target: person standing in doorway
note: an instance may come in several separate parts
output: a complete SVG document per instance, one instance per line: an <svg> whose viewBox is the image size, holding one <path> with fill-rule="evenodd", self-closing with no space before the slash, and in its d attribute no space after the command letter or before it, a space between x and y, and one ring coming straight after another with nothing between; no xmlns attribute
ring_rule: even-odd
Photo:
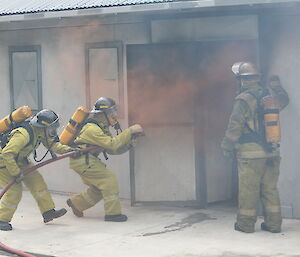
<svg viewBox="0 0 300 257"><path fill-rule="evenodd" d="M272 76L269 81L267 88L261 84L260 74L254 64L246 62L241 62L233 65L232 69L239 83L239 94L235 99L233 110L231 114L228 126L221 147L225 156L232 158L237 157L239 184L239 202L237 220L234 226L235 230L247 233L251 233L255 231L255 225L257 218L257 213L260 199L262 201L264 216L264 221L261 225L261 229L267 231L274 233L280 233L282 221L280 201L277 186L279 174L280 166L279 140L269 142L267 132L272 131L279 131L279 121L267 122L265 114L277 115L289 102L289 98L286 92L282 87L278 76ZM271 99L273 104L273 108L269 110L264 110L262 103L268 101L265 99Z"/></svg>
<svg viewBox="0 0 300 257"><path fill-rule="evenodd" d="M103 199L104 201L105 221L119 222L123 222L127 220L127 216L121 213L121 207L119 197L119 188L116 176L114 173L107 169L102 160L98 157L101 152L107 160L107 154L122 154L132 147L136 138L144 133L141 126L137 124L130 127L114 137L112 135L109 130L109 127L113 127L118 131L120 128L117 118L117 113L116 104L113 99L105 97L100 97L96 102L92 111L91 110L92 117L87 119L84 123L78 135L74 141L75 147L83 148L89 146L98 146L99 150L95 150L76 158L70 158L70 167L79 174L82 180L88 187L84 192L73 196L67 200L67 204L72 210L75 216L79 217L83 217L83 212L96 204Z"/></svg>

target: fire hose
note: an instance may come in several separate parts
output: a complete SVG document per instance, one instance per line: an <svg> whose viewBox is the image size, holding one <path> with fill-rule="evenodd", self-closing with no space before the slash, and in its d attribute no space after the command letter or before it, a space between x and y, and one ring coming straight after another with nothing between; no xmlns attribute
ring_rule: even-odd
<svg viewBox="0 0 300 257"><path fill-rule="evenodd" d="M91 146L83 149L79 149L75 152L70 152L59 156L55 158L50 159L33 166L26 169L22 171L22 172L24 176L34 171L39 168L51 163L65 158L70 157L77 154L77 152L85 153L86 152L97 149L97 147L95 146ZM36 256L11 248L0 242L0 249L4 250L4 251L16 254L19 256L26 257L36 257ZM3 188L0 194L0 201L3 196L9 189L12 186L16 183L16 178L15 178Z"/></svg>

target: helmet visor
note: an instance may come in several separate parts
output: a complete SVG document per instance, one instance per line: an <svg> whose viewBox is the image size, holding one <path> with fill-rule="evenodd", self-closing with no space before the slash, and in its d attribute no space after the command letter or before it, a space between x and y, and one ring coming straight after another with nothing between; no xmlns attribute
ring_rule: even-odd
<svg viewBox="0 0 300 257"><path fill-rule="evenodd" d="M110 125L113 126L118 122L117 119L117 110L116 106L113 106L107 113L107 115Z"/></svg>
<svg viewBox="0 0 300 257"><path fill-rule="evenodd" d="M48 126L47 125L46 130L47 136L50 136L48 137L53 138L57 136L58 134L57 135L57 130L59 127L59 123L58 119L52 123Z"/></svg>

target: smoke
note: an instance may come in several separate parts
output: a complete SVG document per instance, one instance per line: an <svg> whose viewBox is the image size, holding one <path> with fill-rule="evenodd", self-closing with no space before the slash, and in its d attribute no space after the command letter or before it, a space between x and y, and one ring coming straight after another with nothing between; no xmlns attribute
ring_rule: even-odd
<svg viewBox="0 0 300 257"><path fill-rule="evenodd" d="M227 119L230 112L235 93L235 81L231 71L231 67L234 62L241 61L253 61L253 56L255 52L255 48L254 43L241 41L241 42L178 44L140 46L128 47L128 70L129 114L131 123L137 122L147 125L153 126L193 124L200 112L208 112L207 117L215 117L217 118L210 121L226 123L220 116L224 117L224 111ZM216 127L221 126L216 123Z"/></svg>

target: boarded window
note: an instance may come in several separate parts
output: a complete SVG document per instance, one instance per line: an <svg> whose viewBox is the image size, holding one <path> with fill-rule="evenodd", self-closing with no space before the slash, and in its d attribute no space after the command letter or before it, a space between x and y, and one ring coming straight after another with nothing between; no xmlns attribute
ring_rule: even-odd
<svg viewBox="0 0 300 257"><path fill-rule="evenodd" d="M42 108L41 90L40 59L40 47L36 46L29 46L23 47L10 47L10 62L11 96L12 109L15 109L21 106L26 105L30 106L35 113Z"/></svg>
<svg viewBox="0 0 300 257"><path fill-rule="evenodd" d="M114 42L110 43L103 43L88 45L87 48L87 59L88 97L87 101L91 106L101 96L109 97L115 100L118 105L119 112L119 116L123 116L123 94L122 71L122 53L121 49L122 45Z"/></svg>

